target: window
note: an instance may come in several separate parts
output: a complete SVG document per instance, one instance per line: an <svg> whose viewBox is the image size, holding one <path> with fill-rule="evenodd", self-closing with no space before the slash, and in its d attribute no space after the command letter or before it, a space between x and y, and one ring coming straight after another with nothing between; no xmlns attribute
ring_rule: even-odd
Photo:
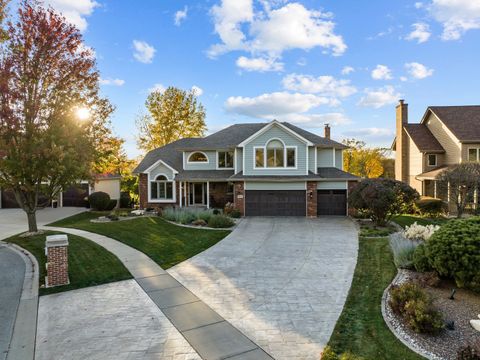
<svg viewBox="0 0 480 360"><path fill-rule="evenodd" d="M264 149L262 148L256 148L255 151L255 167L263 167L265 166L264 161Z"/></svg>
<svg viewBox="0 0 480 360"><path fill-rule="evenodd" d="M469 148L468 151L468 161L471 162L480 162L480 148Z"/></svg>
<svg viewBox="0 0 480 360"><path fill-rule="evenodd" d="M199 152L193 152L188 158L188 162L197 163L197 162L204 163L208 163L208 158L205 153Z"/></svg>
<svg viewBox="0 0 480 360"><path fill-rule="evenodd" d="M162 175L158 175L155 181L151 181L150 186L150 198L153 200L173 200L173 181L169 181L166 176Z"/></svg>
<svg viewBox="0 0 480 360"><path fill-rule="evenodd" d="M296 147L286 147L280 140L274 139L268 142L265 147L261 147L255 148L255 168L261 168L265 167L270 168L296 168Z"/></svg>
<svg viewBox="0 0 480 360"><path fill-rule="evenodd" d="M295 148L287 148L287 167L295 167L296 165L296 152Z"/></svg>
<svg viewBox="0 0 480 360"><path fill-rule="evenodd" d="M218 168L233 168L234 166L234 152L232 151L221 151L219 152L218 153Z"/></svg>
<svg viewBox="0 0 480 360"><path fill-rule="evenodd" d="M437 155L435 154L429 154L428 157L428 166L436 166L437 164Z"/></svg>
<svg viewBox="0 0 480 360"><path fill-rule="evenodd" d="M284 148L282 143L278 140L271 140L267 145L267 167L284 167Z"/></svg>

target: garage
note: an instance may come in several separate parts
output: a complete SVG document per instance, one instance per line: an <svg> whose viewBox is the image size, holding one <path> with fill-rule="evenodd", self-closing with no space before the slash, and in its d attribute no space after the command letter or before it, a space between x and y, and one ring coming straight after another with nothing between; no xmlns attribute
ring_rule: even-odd
<svg viewBox="0 0 480 360"><path fill-rule="evenodd" d="M1 190L0 199L1 203L0 204L0 208L19 208L19 206L15 198L14 192L11 190Z"/></svg>
<svg viewBox="0 0 480 360"><path fill-rule="evenodd" d="M306 216L306 190L246 190L245 195L245 216Z"/></svg>
<svg viewBox="0 0 480 360"><path fill-rule="evenodd" d="M88 203L87 198L89 194L89 184L77 184L72 186L62 193L63 207L87 207Z"/></svg>
<svg viewBox="0 0 480 360"><path fill-rule="evenodd" d="M347 190L317 190L317 215L338 215L345 216L347 211Z"/></svg>

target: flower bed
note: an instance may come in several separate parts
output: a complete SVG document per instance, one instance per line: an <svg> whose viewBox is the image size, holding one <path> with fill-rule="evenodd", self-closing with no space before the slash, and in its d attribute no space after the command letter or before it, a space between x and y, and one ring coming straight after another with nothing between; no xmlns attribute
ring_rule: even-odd
<svg viewBox="0 0 480 360"><path fill-rule="evenodd" d="M235 221L233 219L222 214L217 210L194 208L168 208L164 209L161 216L166 220L183 225L187 225L197 227L222 228L230 228L235 225Z"/></svg>

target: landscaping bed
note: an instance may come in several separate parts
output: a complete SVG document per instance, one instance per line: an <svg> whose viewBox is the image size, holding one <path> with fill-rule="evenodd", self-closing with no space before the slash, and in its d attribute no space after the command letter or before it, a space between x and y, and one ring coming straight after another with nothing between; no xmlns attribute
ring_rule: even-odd
<svg viewBox="0 0 480 360"><path fill-rule="evenodd" d="M227 229L232 227L236 224L234 219L240 217L238 210L231 208L227 205L225 210L198 208L166 208L161 212L161 216L168 221L188 226L221 229Z"/></svg>
<svg viewBox="0 0 480 360"><path fill-rule="evenodd" d="M384 226L380 226L375 224L369 219L355 219L360 227L360 237L384 237L389 235L395 232L396 230L395 226L388 224Z"/></svg>

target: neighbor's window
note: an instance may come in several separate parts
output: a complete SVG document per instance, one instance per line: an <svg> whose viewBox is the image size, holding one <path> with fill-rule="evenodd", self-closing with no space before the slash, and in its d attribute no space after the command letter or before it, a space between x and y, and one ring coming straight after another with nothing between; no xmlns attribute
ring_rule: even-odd
<svg viewBox="0 0 480 360"><path fill-rule="evenodd" d="M255 167L263 167L265 166L264 161L264 149L262 148L259 148L255 149Z"/></svg>
<svg viewBox="0 0 480 360"><path fill-rule="evenodd" d="M195 152L190 155L188 159L188 162L208 162L208 158L207 157L204 153L200 152Z"/></svg>
<svg viewBox="0 0 480 360"><path fill-rule="evenodd" d="M152 200L173 200L173 181L169 181L164 175L159 175L155 180L150 183L150 196Z"/></svg>
<svg viewBox="0 0 480 360"><path fill-rule="evenodd" d="M287 151L287 167L295 167L296 165L296 149L294 148L287 148L286 153Z"/></svg>
<svg viewBox="0 0 480 360"><path fill-rule="evenodd" d="M473 162L480 162L480 148L469 148L468 153L468 161Z"/></svg>
<svg viewBox="0 0 480 360"><path fill-rule="evenodd" d="M234 166L234 152L232 151L220 151L222 152L218 152L218 168L233 168Z"/></svg>
<svg viewBox="0 0 480 360"><path fill-rule="evenodd" d="M428 157L428 166L436 166L437 164L437 155L435 154L429 154Z"/></svg>
<svg viewBox="0 0 480 360"><path fill-rule="evenodd" d="M271 140L267 145L267 166L270 167L284 167L284 147L282 143L278 140Z"/></svg>

